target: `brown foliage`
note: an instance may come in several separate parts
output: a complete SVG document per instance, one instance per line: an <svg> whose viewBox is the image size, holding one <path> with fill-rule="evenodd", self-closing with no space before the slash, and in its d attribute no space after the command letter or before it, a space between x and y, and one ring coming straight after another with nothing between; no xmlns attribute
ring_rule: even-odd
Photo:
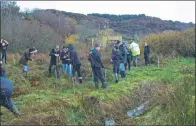
<svg viewBox="0 0 196 126"><path fill-rule="evenodd" d="M141 52L143 52L145 42L148 42L151 48L151 52L152 54L154 53L158 56L162 55L163 56L175 57L180 56L195 56L195 27L182 31L183 32L177 31L165 31L161 33L156 33L150 34L142 38L140 42Z"/></svg>

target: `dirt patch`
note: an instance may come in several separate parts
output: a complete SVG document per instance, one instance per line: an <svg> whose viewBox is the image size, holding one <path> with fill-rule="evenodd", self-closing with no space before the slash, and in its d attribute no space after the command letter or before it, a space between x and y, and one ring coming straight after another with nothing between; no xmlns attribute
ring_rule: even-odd
<svg viewBox="0 0 196 126"><path fill-rule="evenodd" d="M39 115L34 115L26 117L21 117L13 121L12 121L10 125L61 125L63 124L59 118L57 116L53 115L37 114Z"/></svg>

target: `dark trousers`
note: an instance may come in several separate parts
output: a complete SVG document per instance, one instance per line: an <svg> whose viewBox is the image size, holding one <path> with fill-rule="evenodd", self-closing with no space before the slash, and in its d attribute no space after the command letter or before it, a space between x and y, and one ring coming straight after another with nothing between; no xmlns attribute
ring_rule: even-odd
<svg viewBox="0 0 196 126"><path fill-rule="evenodd" d="M54 66L56 70L57 74L56 72L58 78L59 76L59 70L57 65L53 63L50 63L49 68L49 75L51 75L52 71L52 67Z"/></svg>
<svg viewBox="0 0 196 126"><path fill-rule="evenodd" d="M72 70L73 76L74 78L75 76L75 72L77 72L77 74L80 80L81 76L82 78L81 73L81 64L76 64L78 65L74 65Z"/></svg>
<svg viewBox="0 0 196 126"><path fill-rule="evenodd" d="M125 70L127 70L127 68L130 72L131 66L131 58L127 58L127 63L125 65Z"/></svg>
<svg viewBox="0 0 196 126"><path fill-rule="evenodd" d="M119 68L120 64L113 64L113 72L116 80L119 80L118 74L120 73L119 70Z"/></svg>
<svg viewBox="0 0 196 126"><path fill-rule="evenodd" d="M13 100L9 97L7 97L2 93L4 92L1 92L0 99L0 106L2 106L6 108L11 111L11 112L15 114L16 111L18 111L14 104Z"/></svg>
<svg viewBox="0 0 196 126"><path fill-rule="evenodd" d="M149 65L150 60L149 55L145 55L144 60L145 58L145 65Z"/></svg>
<svg viewBox="0 0 196 126"><path fill-rule="evenodd" d="M113 73L115 73L119 74L119 68L120 64L113 64Z"/></svg>
<svg viewBox="0 0 196 126"><path fill-rule="evenodd" d="M100 80L102 84L102 88L106 88L107 86L105 82L105 79L103 75L102 69L99 67L92 67L92 69L94 77L95 87L98 88L99 88L98 85L98 80Z"/></svg>
<svg viewBox="0 0 196 126"><path fill-rule="evenodd" d="M139 56L133 56L133 66L137 67L138 57Z"/></svg>
<svg viewBox="0 0 196 126"><path fill-rule="evenodd" d="M2 63L5 58L5 65L7 62L7 55L6 51L2 51Z"/></svg>

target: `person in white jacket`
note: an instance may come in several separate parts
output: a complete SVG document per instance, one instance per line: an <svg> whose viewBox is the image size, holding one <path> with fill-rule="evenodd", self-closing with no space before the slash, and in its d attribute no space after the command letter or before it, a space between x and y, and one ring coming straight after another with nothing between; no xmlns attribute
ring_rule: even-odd
<svg viewBox="0 0 196 126"><path fill-rule="evenodd" d="M130 47L129 48L131 49L133 58L133 64L136 68L137 65L138 55L140 55L140 50L139 46L135 41L134 43L134 39L130 45L129 44Z"/></svg>

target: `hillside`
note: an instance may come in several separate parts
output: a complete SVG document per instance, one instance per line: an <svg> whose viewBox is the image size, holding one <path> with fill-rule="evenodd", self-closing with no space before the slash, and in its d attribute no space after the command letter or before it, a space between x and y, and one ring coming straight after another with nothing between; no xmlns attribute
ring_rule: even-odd
<svg viewBox="0 0 196 126"><path fill-rule="evenodd" d="M81 23L81 21L85 21L89 23L89 25L92 24L97 28L100 27L100 29L109 28L113 29L114 31L124 35L125 36L132 36L136 35L143 36L150 33L155 33L167 30L179 30L179 31L193 27L194 27L194 24L192 23L186 23L175 21L176 22L169 20L170 21L164 20L162 20L159 18L147 16L143 14L135 15L120 15L100 14L89 14L87 15L75 13L61 11L50 9L46 9L48 10L37 10L36 13L48 14L46 13L50 12L52 12L50 13L57 15L57 19L59 16L60 15L64 15L62 16L67 17L75 19L79 24L83 25L85 25Z"/></svg>
<svg viewBox="0 0 196 126"><path fill-rule="evenodd" d="M159 19L161 18L147 16L143 14L135 15L118 15L100 14L89 14L89 16L104 18L109 20L109 27L110 27L115 30L114 31L131 36L132 36L135 34L140 35L142 36L150 33L159 32L167 30L183 30L191 27L195 27L193 23L186 23L175 21L176 22L169 20L171 21L163 20Z"/></svg>
<svg viewBox="0 0 196 126"><path fill-rule="evenodd" d="M82 14L60 11L51 9L43 10L36 9L32 11L26 12L19 12L20 8L13 2L3 1L1 4L1 37L5 39L9 42L11 42L8 51L12 52L21 51L32 46L36 46L40 52L46 52L56 44L62 45L66 42L67 43L85 42L88 46L91 41L91 38L95 38L99 37L100 33L105 34L118 34L124 37L123 39L129 38L137 36L140 38L151 33L155 33L160 32L167 30L180 30L180 31L196 26L191 23L186 23L169 21L165 21L155 17L150 17L143 14L137 15L119 15L97 14L90 14L86 15ZM101 42L98 38L96 42ZM110 33L107 32L110 31Z"/></svg>

